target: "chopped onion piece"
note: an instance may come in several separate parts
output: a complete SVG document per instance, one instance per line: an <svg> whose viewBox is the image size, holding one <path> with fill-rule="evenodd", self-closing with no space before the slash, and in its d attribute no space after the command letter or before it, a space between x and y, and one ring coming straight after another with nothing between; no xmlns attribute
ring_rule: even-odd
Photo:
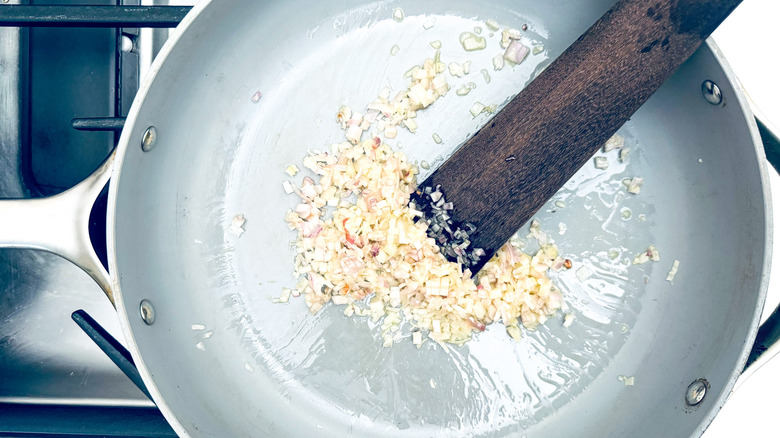
<svg viewBox="0 0 780 438"><path fill-rule="evenodd" d="M411 133L415 133L417 129L418 126L414 119L407 119L403 121L404 124Z"/></svg>
<svg viewBox="0 0 780 438"><path fill-rule="evenodd" d="M511 40L503 56L506 60L515 64L519 64L526 58L530 51L528 47L524 45L517 40Z"/></svg>
<svg viewBox="0 0 780 438"><path fill-rule="evenodd" d="M619 160L623 163L627 163L628 159L628 156L631 150L630 148L626 147L625 147L620 150L619 155Z"/></svg>
<svg viewBox="0 0 780 438"><path fill-rule="evenodd" d="M601 169L603 170L608 168L609 164L608 160L606 157L596 156L598 157L594 157L594 162L595 166L597 169Z"/></svg>
<svg viewBox="0 0 780 438"><path fill-rule="evenodd" d="M643 184L643 178L639 177L635 177L630 180L630 181L627 186L627 191L632 194L639 194L641 189L641 187Z"/></svg>
<svg viewBox="0 0 780 438"><path fill-rule="evenodd" d="M485 105L479 102L475 102L471 107L469 111L472 115L475 118L484 111L485 107Z"/></svg>
<svg viewBox="0 0 780 438"><path fill-rule="evenodd" d="M647 249L643 252L634 257L632 264L636 265L639 264L643 264L649 261L660 261L660 256L658 251L655 246L649 245Z"/></svg>
<svg viewBox="0 0 780 438"><path fill-rule="evenodd" d="M422 335L420 331L413 331L412 336L413 344L419 347L422 345Z"/></svg>
<svg viewBox="0 0 780 438"><path fill-rule="evenodd" d="M499 25L496 21L492 19L489 19L485 21L486 28L487 27L494 32L499 30L500 29Z"/></svg>
<svg viewBox="0 0 780 438"><path fill-rule="evenodd" d="M572 312L568 312L564 314L563 322L563 326L567 328L571 326L574 322L575 316Z"/></svg>
<svg viewBox="0 0 780 438"><path fill-rule="evenodd" d="M667 275L666 280L672 283L678 271L679 265L679 260L674 259L672 266L669 271Z"/></svg>
<svg viewBox="0 0 780 438"><path fill-rule="evenodd" d="M400 47L396 44L391 47L390 52L391 55L394 56L400 51Z"/></svg>
<svg viewBox="0 0 780 438"><path fill-rule="evenodd" d="M243 214L239 214L232 219L231 225L228 230L232 234L237 237L239 237L246 231L243 227L244 223L246 222L245 218Z"/></svg>
<svg viewBox="0 0 780 438"><path fill-rule="evenodd" d="M561 200L556 200L554 204L557 208L562 209L566 208L566 206L565 202Z"/></svg>
<svg viewBox="0 0 780 438"><path fill-rule="evenodd" d="M405 16L403 9L399 7L395 7L393 11L393 19L398 22L402 22L404 20Z"/></svg>
<svg viewBox="0 0 780 438"><path fill-rule="evenodd" d="M522 334L519 327L516 325L509 325L511 326L507 326L506 330L509 335L517 342L520 342L522 339Z"/></svg>
<svg viewBox="0 0 780 438"><path fill-rule="evenodd" d="M500 44L501 48L507 48L513 40L519 40L522 36L519 30L513 29L507 29L502 30L502 38Z"/></svg>
<svg viewBox="0 0 780 438"><path fill-rule="evenodd" d="M425 170L431 169L430 168L430 166L428 162L424 160L420 162L420 167Z"/></svg>
<svg viewBox="0 0 780 438"><path fill-rule="evenodd" d="M484 80L488 85L491 81L491 78L487 70L488 69L481 69L481 72Z"/></svg>
<svg viewBox="0 0 780 438"><path fill-rule="evenodd" d="M544 49L543 45L537 45L532 48L532 53L533 55L537 55L541 53Z"/></svg>
<svg viewBox="0 0 780 438"><path fill-rule="evenodd" d="M206 326L202 324L192 324L191 329L194 331L200 331L205 330Z"/></svg>
<svg viewBox="0 0 780 438"><path fill-rule="evenodd" d="M347 139L354 144L359 143L361 139L363 131L359 125L353 125L348 127L346 134Z"/></svg>
<svg viewBox="0 0 780 438"><path fill-rule="evenodd" d="M471 88L466 86L465 84L456 90L456 94L459 96L464 96L468 94L471 90Z"/></svg>
<svg viewBox="0 0 780 438"><path fill-rule="evenodd" d="M288 302L290 297L292 293L292 289L287 288L283 287L280 295L279 300L280 303L284 303Z"/></svg>
<svg viewBox="0 0 780 438"><path fill-rule="evenodd" d="M196 347L197 348L202 351L205 351L205 346L203 342L201 341L195 345Z"/></svg>
<svg viewBox="0 0 780 438"><path fill-rule="evenodd" d="M389 139L394 139L397 135L397 127L393 125L385 127L384 136Z"/></svg>
<svg viewBox="0 0 780 438"><path fill-rule="evenodd" d="M253 103L258 103L262 96L262 94L260 91L256 91L252 96L251 99Z"/></svg>
<svg viewBox="0 0 780 438"><path fill-rule="evenodd" d="M300 170L296 165L292 164L293 165L288 166L285 170L286 173L291 176L291 177L296 175Z"/></svg>
<svg viewBox="0 0 780 438"><path fill-rule="evenodd" d="M473 51L482 50L486 48L486 42L485 38L477 35L472 32L463 32L460 36L460 41L465 51Z"/></svg>
<svg viewBox="0 0 780 438"><path fill-rule="evenodd" d="M291 183L289 181L285 180L282 184L283 184L283 188L286 194L290 194L294 193L294 190Z"/></svg>
<svg viewBox="0 0 780 438"><path fill-rule="evenodd" d="M620 375L619 377L618 375L618 380L624 383L625 386L634 386L634 376L626 376Z"/></svg>
<svg viewBox="0 0 780 438"><path fill-rule="evenodd" d="M452 76L458 77L462 77L464 73L462 65L456 62L452 62L448 64L449 72Z"/></svg>
<svg viewBox="0 0 780 438"><path fill-rule="evenodd" d="M608 152L615 149L619 148L623 148L625 140L622 135L616 133L604 144L603 149L604 152Z"/></svg>
<svg viewBox="0 0 780 438"><path fill-rule="evenodd" d="M504 56L500 54L493 57L492 62L493 63L494 71L500 71L504 66Z"/></svg>
<svg viewBox="0 0 780 438"><path fill-rule="evenodd" d="M442 139L441 138L437 133L433 133L432 136L433 139L436 144L440 144L442 143Z"/></svg>

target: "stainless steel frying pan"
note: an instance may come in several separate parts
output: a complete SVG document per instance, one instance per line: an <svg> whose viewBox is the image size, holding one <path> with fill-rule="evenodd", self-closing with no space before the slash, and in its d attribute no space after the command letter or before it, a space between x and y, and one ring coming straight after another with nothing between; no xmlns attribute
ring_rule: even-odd
<svg viewBox="0 0 780 438"><path fill-rule="evenodd" d="M576 267L555 276L576 322L564 329L559 315L515 344L496 324L462 347L446 351L431 342L417 350L410 341L382 349L375 324L346 317L333 305L312 317L300 298L284 305L271 303L282 287L293 285L290 233L281 218L296 201L282 192L283 168L300 160L308 149L324 148L343 137L333 119L340 103L362 108L385 86L404 88L403 72L434 54L428 42L441 40L443 61L472 61L472 74L449 84L473 81L478 87L464 98L451 93L418 116L418 134L399 136L396 143L412 159L438 163L486 120L467 113L474 101L500 104L516 93L609 7L613 1L418 1L362 2L204 0L189 14L159 56L130 113L116 156L88 180L57 198L1 205L5 245L55 251L85 268L114 299L131 352L151 395L176 432L184 436L587 436L699 436L723 404L746 362L766 293L771 243L770 200L763 152L751 114L714 46L703 47L620 131L632 151L626 164L609 154L607 171L585 166L537 217ZM528 24L527 42L544 49L517 67L494 72L489 60L500 51L495 35L484 52L464 52L457 41L460 32L482 26L489 17L510 28ZM84 211L110 175L107 246L110 277L89 247ZM661 251L661 262L632 266L631 259L652 243ZM627 195L620 180L636 175L646 179L640 195ZM717 83L723 100L715 105L702 98L702 82ZM237 238L226 230L237 213L247 217L246 234ZM43 233L50 222L74 224L69 232ZM681 263L673 283L665 280L674 259ZM406 17L400 23L392 18L394 8L402 8ZM445 140L440 146L429 139L435 131ZM478 71L489 69L489 85Z"/></svg>

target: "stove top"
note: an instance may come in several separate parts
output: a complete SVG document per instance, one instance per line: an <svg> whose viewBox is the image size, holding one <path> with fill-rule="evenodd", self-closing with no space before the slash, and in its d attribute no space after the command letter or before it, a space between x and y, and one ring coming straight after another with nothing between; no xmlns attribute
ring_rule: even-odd
<svg viewBox="0 0 780 438"><path fill-rule="evenodd" d="M34 198L61 193L89 175L114 147L140 80L169 34L169 28L139 28L135 22L118 29L104 23L93 27L40 27L40 23L23 28L0 27L0 198ZM116 312L99 288L82 270L53 254L27 250L1 250L0 261L0 435L113 436L143 437L175 435L151 402L71 319L71 312L82 308L113 336L123 342ZM744 414L734 415L731 400L705 436L714 437L726 436L722 430L734 430ZM47 0L46 5L138 5L141 0ZM143 0L143 6L191 6L196 0ZM1 0L0 19L5 5L23 4L37 6L39 1ZM742 59L739 46L726 56ZM780 187L780 178L773 174L773 187ZM724 42L732 35L719 31ZM747 7L742 5L735 15Z"/></svg>
<svg viewBox="0 0 780 438"><path fill-rule="evenodd" d="M87 177L109 154L118 139L122 119L128 112L142 75L168 35L168 28L109 27L52 27L38 23L25 28L0 27L0 198L33 198L58 194ZM56 255L30 250L0 250L0 423L0 431L8 433L53 433L64 435L174 436L173 432L150 401L71 319L71 312L82 308L121 343L122 337L116 312L99 287L79 268ZM117 1L48 1L46 5L117 5ZM2 3L38 6L36 1L6 0ZM73 19L90 16L90 11L72 10ZM52 13L43 8L29 12L34 17ZM139 0L124 1L123 5L138 6ZM173 2L157 1L150 5L167 5ZM122 10L110 13L122 18ZM83 130L73 128L74 122L80 124Z"/></svg>

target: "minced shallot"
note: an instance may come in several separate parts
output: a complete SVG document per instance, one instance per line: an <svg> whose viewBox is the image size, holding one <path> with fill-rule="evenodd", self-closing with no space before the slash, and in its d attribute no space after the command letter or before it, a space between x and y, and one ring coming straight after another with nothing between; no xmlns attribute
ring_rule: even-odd
<svg viewBox="0 0 780 438"><path fill-rule="evenodd" d="M344 307L345 316L366 316L380 323L383 345L388 347L401 340L400 325L403 318L412 326L411 339L420 348L424 334L446 348L445 343L462 344L494 322L501 321L514 339L520 340L520 322L529 330L544 322L561 307L562 296L547 275L549 269L559 258L557 249L540 229L538 221L532 223L531 234L539 238L541 249L534 255L524 254L516 242L503 246L473 279L470 271L457 263L447 261L434 240L428 237L426 220L418 220L423 214L409 205L410 196L417 186L418 169L403 154L383 142L374 126L382 120L386 139L395 137L387 130L402 123L409 129L412 114L429 106L450 88L438 71L440 61L428 59L423 64L410 70L411 85L391 100L385 92L367 108L366 115L373 111L373 121L363 126L365 116L344 107L337 113L347 140L331 146L328 152L310 152L303 164L315 174L314 178L306 177L294 191L301 202L284 217L292 230L297 231L295 264L296 290L284 292L281 301L302 293L311 313L317 313L329 302Z"/></svg>

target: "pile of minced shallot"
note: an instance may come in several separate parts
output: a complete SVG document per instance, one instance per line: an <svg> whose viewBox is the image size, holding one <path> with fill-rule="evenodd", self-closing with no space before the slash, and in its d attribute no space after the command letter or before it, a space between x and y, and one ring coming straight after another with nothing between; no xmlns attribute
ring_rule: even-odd
<svg viewBox="0 0 780 438"><path fill-rule="evenodd" d="M302 164L314 173L314 177L304 177L300 186L285 180L285 190L300 197L300 202L285 218L291 229L297 231L295 273L299 279L295 289L284 289L278 301L287 302L290 296L303 296L310 311L316 313L329 303L343 307L345 316L369 316L375 322L381 321L383 344L387 347L404 338L399 329L403 315L411 326L411 339L419 347L426 336L444 346L446 342L461 345L490 323L501 321L515 341L521 338L520 323L531 330L561 308L561 295L546 274L550 268L560 269L564 264L554 244L550 244L536 221L532 223L530 236L538 238L541 248L535 255L523 254L516 240L505 245L474 278L458 264L447 261L433 239L427 237L425 220L415 220L423 214L409 207L410 194L416 189L417 167L379 137L394 138L399 126L414 132L416 112L431 105L450 89L438 60L429 59L408 72L411 84L391 99L386 88L363 114L342 106L337 116L348 141L332 145L330 151L309 153Z"/></svg>

